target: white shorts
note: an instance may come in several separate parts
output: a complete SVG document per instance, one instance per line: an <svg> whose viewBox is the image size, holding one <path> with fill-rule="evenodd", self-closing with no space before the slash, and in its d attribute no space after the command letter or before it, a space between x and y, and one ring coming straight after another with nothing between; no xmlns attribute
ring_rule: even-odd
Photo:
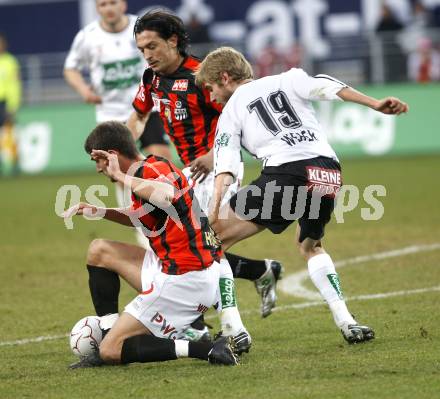
<svg viewBox="0 0 440 399"><path fill-rule="evenodd" d="M174 339L203 313L216 303L218 297L219 265L216 261L208 268L203 270L190 272L180 275L169 275L161 272L161 263L153 251L146 251L142 271L142 292L131 302L123 310L133 316L148 328L153 335L162 338Z"/></svg>
<svg viewBox="0 0 440 399"><path fill-rule="evenodd" d="M212 196L214 191L214 187L215 177L214 172L209 173L206 178L203 182L196 182L195 185L193 181L190 177L191 173L189 166L181 170L188 180L191 185L193 184L193 190L203 212L207 215L209 215L209 207ZM244 171L244 166L242 162L240 170L238 177L233 184L231 184L222 201L222 205L228 203L230 199L240 188L243 177Z"/></svg>

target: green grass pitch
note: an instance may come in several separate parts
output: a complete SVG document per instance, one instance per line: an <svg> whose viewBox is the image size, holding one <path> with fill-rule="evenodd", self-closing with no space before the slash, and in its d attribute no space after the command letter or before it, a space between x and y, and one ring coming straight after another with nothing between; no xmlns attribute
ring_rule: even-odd
<svg viewBox="0 0 440 399"><path fill-rule="evenodd" d="M69 371L66 366L75 360L65 338L11 345L18 340L67 334L77 320L93 312L88 290L85 256L88 244L93 238L100 237L134 242L134 236L129 229L104 221L94 222L75 218L73 230L67 230L53 209L58 188L65 184L77 184L83 192L92 184L107 184L106 178L93 174L63 176L23 177L0 181L0 319L0 398L192 398L434 398L440 396L440 290L426 290L440 286L440 248L357 263L339 270L345 297L363 296L347 303L360 322L373 326L378 338L364 345L347 346L334 325L330 313L324 304L309 307L293 306L310 302L305 298L279 293L278 310L266 319L260 319L258 298L252 283L237 280L239 305L245 323L255 340L251 353L243 355L241 365L237 367L214 367L200 361L186 359L172 362ZM381 199L385 210L383 218L377 221L362 221L360 208L368 206L361 196L359 207L344 215L344 224L331 223L327 229L324 245L335 261L401 249L409 246L440 243L440 165L438 156L385 159L369 159L343 162L344 183L357 185L361 192L372 183L386 186L387 196ZM278 237L265 232L234 247L233 252L256 258L275 258L284 262L286 276L305 269L305 263L298 254L293 242L294 226ZM134 296L134 292L123 284L120 301L120 308ZM257 167L250 167L247 171L247 181L258 174ZM107 205L114 204L112 187L104 200ZM214 313L209 312L210 322L219 328ZM312 289L310 282L305 281L305 288ZM390 293L394 296L371 296Z"/></svg>

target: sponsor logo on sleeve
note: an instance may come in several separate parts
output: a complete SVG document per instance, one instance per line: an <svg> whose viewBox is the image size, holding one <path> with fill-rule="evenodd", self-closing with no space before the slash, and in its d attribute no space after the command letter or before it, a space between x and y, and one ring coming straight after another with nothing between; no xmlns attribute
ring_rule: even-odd
<svg viewBox="0 0 440 399"><path fill-rule="evenodd" d="M137 99L142 102L145 102L145 89L143 85L140 85L138 91L137 96L136 94L136 99Z"/></svg>
<svg viewBox="0 0 440 399"><path fill-rule="evenodd" d="M221 133L217 139L215 144L219 147L224 147L228 146L231 135L227 133Z"/></svg>

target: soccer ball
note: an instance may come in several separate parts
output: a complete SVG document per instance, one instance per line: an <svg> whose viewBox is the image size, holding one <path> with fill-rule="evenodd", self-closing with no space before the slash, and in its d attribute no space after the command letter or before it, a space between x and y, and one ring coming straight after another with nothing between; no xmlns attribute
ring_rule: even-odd
<svg viewBox="0 0 440 399"><path fill-rule="evenodd" d="M100 324L100 318L97 316L87 316L78 321L71 330L70 337L70 346L73 353L78 356L84 356L90 354L97 349L103 338L103 336Z"/></svg>

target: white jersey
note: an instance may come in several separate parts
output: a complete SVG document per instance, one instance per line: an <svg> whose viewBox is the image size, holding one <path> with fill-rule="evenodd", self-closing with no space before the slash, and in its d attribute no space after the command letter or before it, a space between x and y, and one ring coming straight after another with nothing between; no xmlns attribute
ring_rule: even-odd
<svg viewBox="0 0 440 399"><path fill-rule="evenodd" d="M272 76L265 77L242 85L235 91L224 108L217 124L214 155L215 175L228 172L237 177L241 164L240 148L243 147L255 157L263 161L264 166L278 166L285 163L322 156L328 157L337 160L336 154L328 143L327 137L316 117L311 100L342 100L335 94L347 85L327 75L308 76L302 69L293 68L287 72Z"/></svg>
<svg viewBox="0 0 440 399"><path fill-rule="evenodd" d="M139 83L145 68L145 62L136 45L133 35L133 30L137 17L129 14L129 24L123 31L116 33L107 32L103 29L98 21L91 23L78 32L74 39L72 46L65 62L65 69L89 69L92 85L96 93L102 97L102 104L96 105L96 119L98 123L109 120L126 121L132 111L131 103L137 92Z"/></svg>

